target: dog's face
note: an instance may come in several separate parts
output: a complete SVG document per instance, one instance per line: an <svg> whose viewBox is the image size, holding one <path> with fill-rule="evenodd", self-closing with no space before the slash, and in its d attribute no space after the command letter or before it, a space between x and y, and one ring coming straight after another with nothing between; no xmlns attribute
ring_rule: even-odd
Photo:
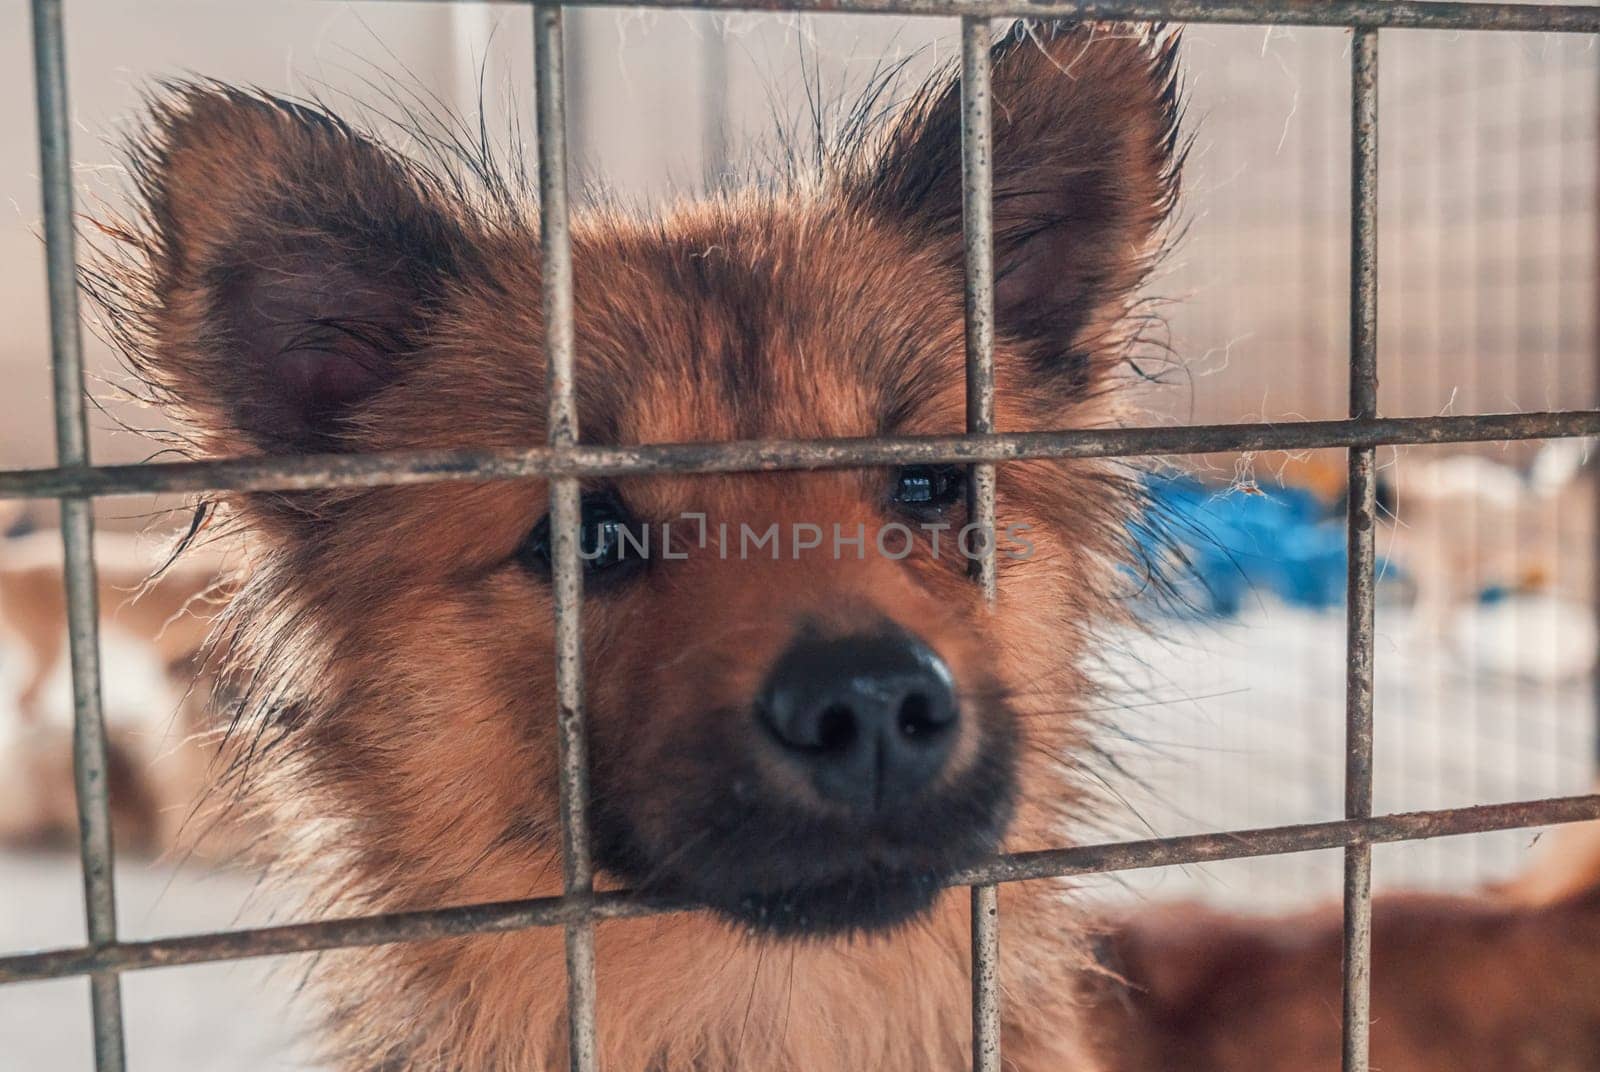
<svg viewBox="0 0 1600 1072"><path fill-rule="evenodd" d="M596 847L606 880L691 897L761 930L816 934L891 926L927 908L948 873L983 858L1066 796L1055 775L1079 745L1084 638L1106 614L1128 499L1104 465L1027 463L999 471L999 610L990 612L968 570L963 472L948 466L586 481L584 642ZM546 430L538 222L505 198L461 192L316 111L215 86L188 86L161 104L136 160L148 209L136 264L116 280L115 323L141 372L179 414L203 453L272 455L541 444ZM230 505L259 552L235 618L257 712L290 760L286 797L340 833L353 867L396 906L550 893L559 846L548 490L540 480L235 497ZM841 153L837 172L815 188L729 197L640 221L602 210L573 221L581 439L606 444L959 433L965 428L959 94L949 82L929 88L876 143ZM1108 377L1126 352L1128 310L1174 190L1174 44L1124 30L1036 29L997 48L994 76L999 429L1013 431L1104 423Z"/></svg>

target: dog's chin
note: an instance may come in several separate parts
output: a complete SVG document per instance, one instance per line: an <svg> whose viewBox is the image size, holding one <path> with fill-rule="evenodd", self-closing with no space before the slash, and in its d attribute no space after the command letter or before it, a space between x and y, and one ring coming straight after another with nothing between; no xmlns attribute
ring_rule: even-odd
<svg viewBox="0 0 1600 1072"><path fill-rule="evenodd" d="M1000 848L1011 818L1015 785L1010 734L994 732L979 753L982 758L942 791L917 800L914 806L867 816L813 811L776 793L737 793L728 788L663 801L646 811L600 806L593 811L596 861L612 876L646 896L701 905L758 936L800 939L883 933L910 925L929 915L941 893L959 873L991 857ZM758 777L736 769L704 781L712 786L760 785ZM623 794L601 792L595 799L619 801Z"/></svg>
<svg viewBox="0 0 1600 1072"><path fill-rule="evenodd" d="M874 869L827 880L796 885L779 891L750 892L735 896L694 891L689 895L726 918L759 936L783 938L819 938L888 932L926 917L946 884L942 873Z"/></svg>
<svg viewBox="0 0 1600 1072"><path fill-rule="evenodd" d="M877 934L912 925L927 915L958 872L992 855L998 842L998 829L953 836L935 848L885 853L889 858L867 856L811 862L809 868L777 854L707 851L701 860L681 861L675 869L661 866L659 856L643 853L633 838L606 837L604 825L597 846L601 866L644 896L668 902L700 905L758 937L796 939Z"/></svg>

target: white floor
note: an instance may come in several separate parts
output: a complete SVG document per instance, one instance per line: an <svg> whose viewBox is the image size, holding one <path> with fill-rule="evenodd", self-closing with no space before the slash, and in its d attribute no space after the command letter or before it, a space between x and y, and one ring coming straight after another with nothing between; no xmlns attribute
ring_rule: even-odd
<svg viewBox="0 0 1600 1072"><path fill-rule="evenodd" d="M1164 835L1335 818L1342 812L1344 650L1342 612L1321 615L1261 606L1241 622L1176 629L1164 622L1162 641L1130 637L1111 658L1122 707L1107 714L1119 733L1116 751L1131 776L1107 774L1125 801L1115 825L1128 836ZM1379 811L1472 804L1588 791L1595 739L1588 677L1561 677L1548 655L1588 627L1543 607L1511 605L1459 624L1446 644L1417 634L1403 613L1384 610L1378 629L1376 779ZM295 1020L287 1009L297 963L251 962L133 973L123 980L130 1067L141 1072L277 1072L311 1067L297 1058ZM270 899L252 901L250 880L126 860L117 869L122 931L138 937L226 927L271 917ZM1098 879L1089 884L1105 895L1203 896L1221 902L1284 905L1336 895L1340 878L1338 853L1315 853ZM87 1072L90 1067L86 986L72 981L0 987L0 1072ZM71 855L0 855L0 951L79 943L83 937L77 866ZM1378 848L1375 868L1378 885L1459 886L1518 869L1536 834L1527 831ZM109 704L160 701L159 686L128 652L113 645L107 656Z"/></svg>
<svg viewBox="0 0 1600 1072"><path fill-rule="evenodd" d="M1112 711L1118 756L1131 776L1112 780L1123 799L1121 834L1148 837L1343 818L1345 655L1343 610L1318 614L1273 605L1259 607L1239 621L1176 630L1164 623L1162 643L1140 638L1112 659L1113 675L1125 682L1126 710ZM1595 635L1587 615L1553 602L1513 602L1458 614L1444 638L1418 628L1403 609L1379 607L1375 647L1374 809L1378 813L1484 804L1590 792L1596 780L1592 679L1587 672ZM1292 903L1338 894L1342 873L1339 851L1327 851L1121 876L1116 880L1140 890L1241 904ZM1374 881L1377 887L1458 888L1514 873L1523 865L1539 831L1509 832L1375 847Z"/></svg>
<svg viewBox="0 0 1600 1072"><path fill-rule="evenodd" d="M297 1033L286 1001L295 981L293 960L244 962L129 973L122 982L129 1067L137 1072L290 1072L311 1067L296 1058ZM207 873L146 860L123 859L116 868L120 933L136 939L266 922L274 911L270 899L254 896L254 882L248 875ZM87 981L68 980L0 986L0 1072L91 1072ZM80 874L75 853L0 853L0 951L9 952L81 944L85 938ZM113 723L147 722L145 711L175 711L177 699L139 645L110 632L105 638L105 686L107 717ZM71 703L64 673L51 683L48 707L63 720ZM0 698L15 695L11 680L21 667L0 651ZM15 721L12 711L0 711L0 747Z"/></svg>
<svg viewBox="0 0 1600 1072"><path fill-rule="evenodd" d="M294 984L296 963L283 959L274 962L252 961L129 973L122 980L129 1067L140 1072L288 1072L312 1067L297 1057L297 1034L287 1000ZM11 1072L89 1072L93 1067L89 1036L88 989L83 979L0 986L0 1070ZM136 938L230 927L260 917L263 912L240 912L253 887L246 877L206 875L191 870L172 874L160 866L133 862L117 868L121 933ZM8 952L83 942L82 900L77 863L71 855L0 855L0 948Z"/></svg>

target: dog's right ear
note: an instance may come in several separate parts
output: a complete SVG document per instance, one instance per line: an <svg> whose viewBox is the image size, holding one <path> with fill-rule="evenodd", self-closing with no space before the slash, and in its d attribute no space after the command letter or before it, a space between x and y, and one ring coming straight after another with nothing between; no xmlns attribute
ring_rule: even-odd
<svg viewBox="0 0 1600 1072"><path fill-rule="evenodd" d="M154 106L151 125L130 156L143 200L145 277L136 300L141 344L129 358L209 455L310 453L353 448L361 405L401 377L422 346L430 320L472 250L446 194L420 172L320 109L227 87L185 84L175 88Z"/></svg>

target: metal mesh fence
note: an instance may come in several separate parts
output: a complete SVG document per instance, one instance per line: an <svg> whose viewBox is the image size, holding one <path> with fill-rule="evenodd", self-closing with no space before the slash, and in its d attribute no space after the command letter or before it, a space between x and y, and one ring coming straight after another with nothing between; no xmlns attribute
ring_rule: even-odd
<svg viewBox="0 0 1600 1072"><path fill-rule="evenodd" d="M1344 1068L1368 1068L1372 845L1379 843L1598 818L1600 798L1579 797L1377 816L1373 812L1375 538L1378 447L1600 435L1600 412L1586 409L1469 416L1379 417L1379 45L1402 28L1600 33L1600 8L1587 6L1284 0L1013 3L945 0L727 0L629 5L947 15L961 18L967 307L968 435L959 437L607 447L583 446L575 411L561 6L535 6L541 210L550 412L550 442L518 451L464 451L95 467L88 456L74 247L62 0L32 0L57 424L57 467L0 473L0 498L46 496L60 498L66 555L76 732L75 754L88 930L86 945L0 958L0 983L86 973L92 982L95 1052L102 1070L124 1067L119 973L141 968L542 926L565 927L572 1068L596 1069L593 927L596 920L692 909L619 892L595 893L585 818L587 771L579 643L578 477L656 472L717 472L942 462L973 465L971 509L983 525L993 528L993 467L1009 460L1337 448L1349 457L1344 820L1004 855L951 879L972 889L973 1067L993 1072L1001 1067L997 883L1331 848L1344 850ZM550 478L553 529L565 893L560 897L129 942L119 941L114 908L90 505L96 497L167 491L295 489L529 477ZM1343 417L1312 421L1010 434L993 433L992 238L989 227L988 20L1005 15L1351 27L1348 406ZM992 560L978 580L993 593Z"/></svg>
<svg viewBox="0 0 1600 1072"><path fill-rule="evenodd" d="M1385 413L1429 414L1586 406L1594 396L1594 264L1597 83L1590 39L1580 36L1430 32L1385 34L1379 196L1379 360ZM1379 640L1378 808L1430 808L1582 791L1593 781L1592 673L1586 673L1594 553L1592 475L1573 475L1556 491L1533 487L1530 479L1549 458L1583 448L1525 442L1380 449ZM1346 348L1348 36L1322 28L1201 27L1186 42L1195 148L1189 157L1184 238L1152 292L1173 301L1164 314L1185 367L1149 399L1156 418L1178 421L1323 419L1341 412ZM1140 645L1163 662L1119 725L1183 751L1141 750L1134 795L1141 820L1166 833L1205 824L1251 826L1324 818L1338 808L1336 619L1319 604L1268 585L1233 610L1193 625L1163 620L1167 643ZM1330 503L1342 488L1343 459L1337 451L1186 459L1227 518L1255 504ZM1339 864L1325 853L1234 865L1221 873L1151 874L1136 885L1255 908L1326 898ZM1409 847L1387 857L1378 885L1460 888L1520 871L1532 834L1510 833ZM1318 524L1260 551L1239 534L1229 546L1243 555L1302 552L1288 541L1323 538ZM1149 703L1185 689L1202 699Z"/></svg>

